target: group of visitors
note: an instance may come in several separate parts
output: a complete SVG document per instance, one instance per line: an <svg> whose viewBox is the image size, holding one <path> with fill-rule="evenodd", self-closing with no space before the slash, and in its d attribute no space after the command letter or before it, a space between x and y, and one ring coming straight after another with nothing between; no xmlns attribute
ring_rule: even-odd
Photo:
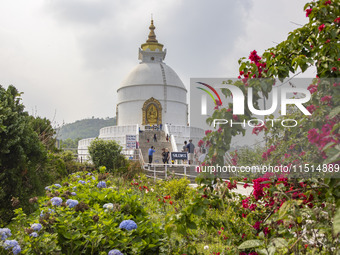
<svg viewBox="0 0 340 255"><path fill-rule="evenodd" d="M163 164L169 164L170 157L170 153L168 148L163 148L162 151L162 158ZM153 160L153 154L155 153L155 149L154 146L150 146L152 147L148 150L149 162L149 164L151 164Z"/></svg>
<svg viewBox="0 0 340 255"><path fill-rule="evenodd" d="M197 156L196 161L199 163L204 161L206 153L205 149L200 150L199 156L195 151L195 146L192 141L192 139L190 139L188 144L185 140L182 150L182 152L187 152L188 154L188 164L190 165L194 163L194 155L196 154ZM170 157L170 153L168 148L162 148L162 154L161 152L163 164L169 164ZM155 149L152 145L148 152L149 160L149 164L151 164L153 160L153 156L155 152ZM157 137L155 133L153 138L154 142L157 142ZM167 142L168 140L168 135L167 137Z"/></svg>
<svg viewBox="0 0 340 255"><path fill-rule="evenodd" d="M188 154L188 165L193 164L194 156L195 147L193 143L192 144L192 139L190 139L188 144L187 141L184 141L184 145L182 151L183 152L187 152Z"/></svg>

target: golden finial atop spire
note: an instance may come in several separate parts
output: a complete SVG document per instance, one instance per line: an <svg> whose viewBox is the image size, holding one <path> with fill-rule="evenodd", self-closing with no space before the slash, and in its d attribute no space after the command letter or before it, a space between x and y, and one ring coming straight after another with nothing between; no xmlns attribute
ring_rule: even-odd
<svg viewBox="0 0 340 255"><path fill-rule="evenodd" d="M158 43L158 39L157 41L155 33L154 31L156 27L154 25L153 20L153 16L151 13L151 23L149 27L150 31L146 43L142 44L141 46L143 50L146 50L148 48L153 51L154 51L158 48L161 52L162 51L163 45Z"/></svg>
<svg viewBox="0 0 340 255"><path fill-rule="evenodd" d="M158 43L158 41L157 41L155 33L154 34L155 27L153 23L153 19L151 19L151 25L149 26L150 32L148 36L148 38L147 42Z"/></svg>

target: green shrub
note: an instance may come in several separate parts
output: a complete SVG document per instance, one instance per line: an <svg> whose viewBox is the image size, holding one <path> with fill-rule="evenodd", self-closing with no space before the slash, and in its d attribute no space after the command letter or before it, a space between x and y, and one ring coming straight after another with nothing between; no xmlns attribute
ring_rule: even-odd
<svg viewBox="0 0 340 255"><path fill-rule="evenodd" d="M172 179L168 181L161 181L157 184L159 184L159 188L162 190L163 194L169 195L176 200L182 200L190 196L192 190L189 186L190 182L187 178L182 178L180 179Z"/></svg>
<svg viewBox="0 0 340 255"><path fill-rule="evenodd" d="M91 144L88 149L92 160L95 166L98 168L101 166L105 166L107 169L111 171L116 170L126 165L126 159L121 153L122 148L116 141L112 140L108 140L108 141L100 139L95 139Z"/></svg>

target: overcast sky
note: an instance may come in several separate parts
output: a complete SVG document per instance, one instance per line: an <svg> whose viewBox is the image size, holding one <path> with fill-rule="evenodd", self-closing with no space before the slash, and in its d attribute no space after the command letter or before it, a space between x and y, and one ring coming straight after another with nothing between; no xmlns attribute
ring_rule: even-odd
<svg viewBox="0 0 340 255"><path fill-rule="evenodd" d="M167 50L165 63L174 69L189 89L190 77L238 77L238 59L247 55L255 48L260 54L266 49L285 39L290 32L299 26L292 23L304 24L308 21L303 10L306 0L161 0L36 0L32 1L22 0L0 1L0 84L6 87L12 83L19 91L24 92L23 99L27 111L31 114L49 118L59 125L81 119L94 117L111 117L115 116L116 91L123 79L138 62L138 49L148 36L151 12L153 13L157 39Z"/></svg>

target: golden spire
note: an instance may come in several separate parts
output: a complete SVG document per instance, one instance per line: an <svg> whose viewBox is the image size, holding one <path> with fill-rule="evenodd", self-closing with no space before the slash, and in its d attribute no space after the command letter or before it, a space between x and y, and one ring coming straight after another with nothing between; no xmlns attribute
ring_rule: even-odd
<svg viewBox="0 0 340 255"><path fill-rule="evenodd" d="M151 25L149 26L150 32L148 36L148 40L146 42L158 43L158 41L157 41L155 33L154 34L155 27L153 23L153 19L151 19Z"/></svg>
<svg viewBox="0 0 340 255"><path fill-rule="evenodd" d="M150 49L152 51L156 51L154 50L159 49L159 51L162 51L163 47L163 45L157 42L159 41L156 38L155 32L154 31L156 27L155 27L153 22L153 18L151 16L151 25L149 27L150 31L146 43L145 43L141 45L142 50Z"/></svg>

